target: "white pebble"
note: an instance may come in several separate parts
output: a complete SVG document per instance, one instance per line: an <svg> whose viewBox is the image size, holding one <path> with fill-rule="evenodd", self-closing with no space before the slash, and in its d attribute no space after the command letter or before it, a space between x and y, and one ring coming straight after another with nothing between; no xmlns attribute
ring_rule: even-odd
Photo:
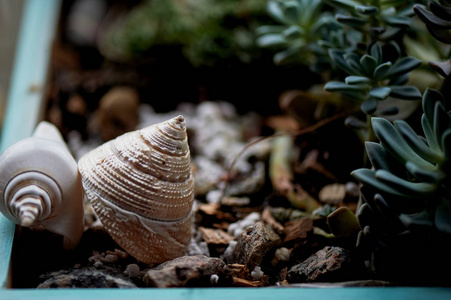
<svg viewBox="0 0 451 300"><path fill-rule="evenodd" d="M210 278L210 282L212 285L216 285L217 284L219 280L219 276L216 274L212 274Z"/></svg>
<svg viewBox="0 0 451 300"><path fill-rule="evenodd" d="M136 264L129 264L128 266L127 264L126 271L125 269L124 274L129 276L131 278L137 277L139 275L140 269L138 265Z"/></svg>
<svg viewBox="0 0 451 300"><path fill-rule="evenodd" d="M252 272L251 271L251 276L252 276L254 280L259 280L263 277L264 273L261 269L261 267L260 266L256 266Z"/></svg>

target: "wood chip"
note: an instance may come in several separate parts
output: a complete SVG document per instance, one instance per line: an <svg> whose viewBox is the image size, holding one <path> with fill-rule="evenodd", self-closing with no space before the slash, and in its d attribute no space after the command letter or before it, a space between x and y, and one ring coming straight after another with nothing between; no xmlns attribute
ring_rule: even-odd
<svg viewBox="0 0 451 300"><path fill-rule="evenodd" d="M284 226L275 220L270 211L267 207L263 211L262 216L262 220L267 224L273 228L278 234L282 234L284 231Z"/></svg>
<svg viewBox="0 0 451 300"><path fill-rule="evenodd" d="M238 287L257 287L261 286L261 281L249 280L237 277L232 277L233 279L233 286Z"/></svg>
<svg viewBox="0 0 451 300"><path fill-rule="evenodd" d="M285 231L284 229L285 237L283 243L295 243L299 241L300 240L307 238L308 234L313 230L313 221L311 218L307 217L296 221L290 221L286 223L285 224Z"/></svg>
<svg viewBox="0 0 451 300"><path fill-rule="evenodd" d="M203 238L207 244L222 245L227 245L235 238L229 234L222 230L218 229L214 229L202 227L199 227L199 231L201 232Z"/></svg>

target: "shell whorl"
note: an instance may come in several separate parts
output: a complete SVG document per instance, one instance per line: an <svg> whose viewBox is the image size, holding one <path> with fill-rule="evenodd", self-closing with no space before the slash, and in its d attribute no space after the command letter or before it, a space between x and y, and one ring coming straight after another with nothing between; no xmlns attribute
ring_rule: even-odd
<svg viewBox="0 0 451 300"><path fill-rule="evenodd" d="M183 116L178 116L167 121L150 126L143 129L127 133L93 150L82 157L79 162L79 169L82 176L82 181L86 194L104 227L117 243L132 255L142 261L149 263L158 263L182 255L190 239L191 214L193 199L194 180L191 171L190 157L185 124Z"/></svg>

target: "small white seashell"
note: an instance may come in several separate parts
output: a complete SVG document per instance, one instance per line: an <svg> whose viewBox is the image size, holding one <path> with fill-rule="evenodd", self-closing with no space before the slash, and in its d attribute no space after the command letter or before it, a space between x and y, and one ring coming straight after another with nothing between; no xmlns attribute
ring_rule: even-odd
<svg viewBox="0 0 451 300"><path fill-rule="evenodd" d="M33 228L43 228L47 230L64 236L64 248L69 249L74 248L80 240L83 232L83 209L81 181L75 161L71 155L61 135L55 126L47 122L41 122L36 129L33 136L20 141L6 149L0 156L0 209L3 214L14 223Z"/></svg>
<svg viewBox="0 0 451 300"><path fill-rule="evenodd" d="M160 263L184 255L191 237L192 210L194 195L194 181L191 171L190 155L187 138L185 122L183 116L178 116L167 121L150 126L143 129L127 133L93 150L82 157L78 163L86 195L106 230L118 244L134 257L146 263Z"/></svg>

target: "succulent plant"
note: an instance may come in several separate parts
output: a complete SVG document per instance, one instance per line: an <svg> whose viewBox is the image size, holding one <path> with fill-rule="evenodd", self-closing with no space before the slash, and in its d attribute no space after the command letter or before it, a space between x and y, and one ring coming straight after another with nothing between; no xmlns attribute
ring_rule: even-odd
<svg viewBox="0 0 451 300"><path fill-rule="evenodd" d="M356 30L364 32L370 36L372 41L379 40L388 40L392 39L400 32L410 27L410 19L413 15L411 1L405 0L390 0L368 1L344 0L326 0L325 2L335 7L339 10L335 16L340 23L350 26Z"/></svg>
<svg viewBox="0 0 451 300"><path fill-rule="evenodd" d="M327 47L340 48L346 48L353 44L349 41L355 40L354 45L359 39L355 32L346 35L341 26L334 18L332 13L324 9L322 0L291 0L287 1L279 0L269 0L267 6L267 10L269 14L278 24L261 26L257 29L257 44L262 47L271 48L278 51L274 56L274 60L275 64L279 64L297 62L307 63L313 70L320 71L326 69L318 67L324 63L330 69L330 60L327 53Z"/></svg>
<svg viewBox="0 0 451 300"><path fill-rule="evenodd" d="M329 53L334 63L345 72L350 75L346 77L344 82L338 81L330 81L325 86L326 90L332 92L339 92L348 98L362 104L361 108L364 113L368 115L372 115L376 112L378 101L384 100L390 96L396 98L410 100L421 99L421 93L415 86L404 85L408 80L409 76L409 72L421 65L421 61L413 57L406 56L399 58L400 52L396 44L391 44L395 54L392 60L388 60L386 55L384 55L383 48L379 42L375 42L370 48L367 54L360 56L354 52L349 53L343 50L334 49L330 49Z"/></svg>
<svg viewBox="0 0 451 300"><path fill-rule="evenodd" d="M429 89L423 94L422 105L424 113L421 120L424 137L419 136L404 120L398 120L391 123L384 118L372 117L373 129L380 143L366 142L366 150L374 169L360 169L353 171L352 175L362 183L361 195L364 202L357 214L360 225L363 229L359 234L357 246L372 253L398 254L394 260L401 260L403 255L411 258L417 254L414 249L432 248L438 243L451 244L451 102L445 100L440 92Z"/></svg>
<svg viewBox="0 0 451 300"><path fill-rule="evenodd" d="M451 1L447 0L440 0L441 5L433 1L428 1L429 12L424 5L416 4L413 8L414 12L422 22L426 24L426 27L431 35L437 40L446 44L451 44ZM451 61L448 60L444 62L428 62L441 76L448 77L451 73Z"/></svg>

